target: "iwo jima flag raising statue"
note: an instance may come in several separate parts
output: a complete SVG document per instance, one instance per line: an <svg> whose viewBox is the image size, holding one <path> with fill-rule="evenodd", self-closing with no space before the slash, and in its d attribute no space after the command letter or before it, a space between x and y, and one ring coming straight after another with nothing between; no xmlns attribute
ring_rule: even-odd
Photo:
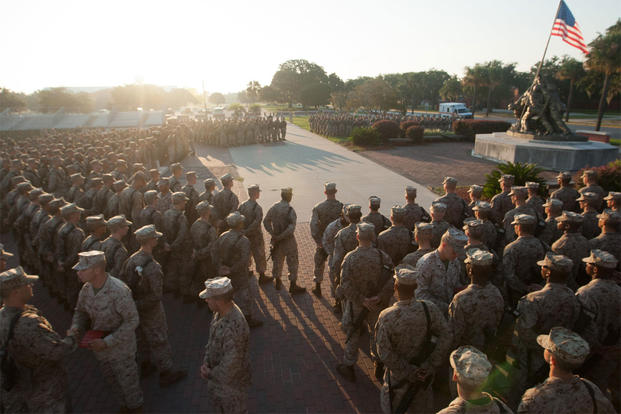
<svg viewBox="0 0 621 414"><path fill-rule="evenodd" d="M540 62L533 82L529 89L513 103L509 105L508 109L513 110L517 120L508 132L509 135L516 136L527 134L526 138L556 141L586 141L585 137L573 134L562 119L563 107L557 91L556 85L543 79L540 75L541 68L552 36L559 36L568 44L582 51L585 55L589 54L580 29L577 22L565 2L561 0L559 4L552 28L546 44L543 56Z"/></svg>

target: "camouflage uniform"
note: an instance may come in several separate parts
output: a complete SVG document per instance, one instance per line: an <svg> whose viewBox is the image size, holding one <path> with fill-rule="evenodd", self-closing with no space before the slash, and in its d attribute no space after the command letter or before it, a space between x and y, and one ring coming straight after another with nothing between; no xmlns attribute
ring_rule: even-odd
<svg viewBox="0 0 621 414"><path fill-rule="evenodd" d="M409 265L413 267L415 267L419 260L426 254L435 250L433 248L423 249L420 248L415 251L406 255L401 261L400 263L403 264Z"/></svg>
<svg viewBox="0 0 621 414"><path fill-rule="evenodd" d="M557 190L551 193L550 198L555 198L563 201L563 210L570 211L574 211L574 212L578 210L578 204L576 200L579 198L580 194L572 187L562 187Z"/></svg>
<svg viewBox="0 0 621 414"><path fill-rule="evenodd" d="M407 229L412 230L414 229L415 224L422 221L426 222L430 222L431 218L429 215L422 207L415 203L408 203L403 206L406 211L404 220L404 224Z"/></svg>
<svg viewBox="0 0 621 414"><path fill-rule="evenodd" d="M485 392L481 392L482 395L487 398L488 402L487 403L479 404L480 400L475 405L460 397L455 398L449 405L449 406L437 412L437 414L465 414L470 413L475 414L513 414L513 411L503 402L499 399Z"/></svg>
<svg viewBox="0 0 621 414"><path fill-rule="evenodd" d="M557 241L552 244L551 250L557 254L566 256L572 260L574 264L572 274L567 280L567 284L571 289L576 290L578 286L578 282L582 277L584 273L584 266L582 263L582 258L589 256L589 241L580 233L564 233Z"/></svg>
<svg viewBox="0 0 621 414"><path fill-rule="evenodd" d="M191 261L191 255L192 251L191 247L192 241L187 220L184 212L172 207L163 214L163 229L164 237L170 248L167 260L167 265L165 271L164 286L166 290L177 292L187 297L193 297L192 274L188 270L188 266Z"/></svg>
<svg viewBox="0 0 621 414"><path fill-rule="evenodd" d="M523 205L525 206L516 207L512 209L506 213L503 220L504 236L504 244L507 245L513 241L517 238L512 223L516 215L522 214L526 214L536 218L538 218L536 211L530 207Z"/></svg>
<svg viewBox="0 0 621 414"><path fill-rule="evenodd" d="M98 250L101 251L102 249L102 245L103 241L99 238L94 235L88 235L81 244L80 251L83 252L94 250Z"/></svg>
<svg viewBox="0 0 621 414"><path fill-rule="evenodd" d="M464 218L467 217L468 210L468 206L466 202L459 196L455 193L448 193L443 196L435 200L434 203L442 203L447 206L446 211L444 218L449 224L457 228L462 228Z"/></svg>
<svg viewBox="0 0 621 414"><path fill-rule="evenodd" d="M388 218L382 214L376 211L371 211L366 215L362 217L361 221L372 224L374 225L376 237L383 231L391 227L391 223L392 224Z"/></svg>
<svg viewBox="0 0 621 414"><path fill-rule="evenodd" d="M328 225L339 217L343 208L341 201L328 199L314 206L312 210L310 225L311 234L316 244L314 258L314 283L320 283L323 279L325 263L329 253L323 248L322 241L323 235L325 230Z"/></svg>
<svg viewBox="0 0 621 414"><path fill-rule="evenodd" d="M522 235L504 248L503 257L503 264L504 282L509 292L509 306L513 306L517 303L518 299L528 291L527 286L532 283L541 283L540 270L536 262L542 259L545 255L546 249L540 240L531 235Z"/></svg>
<svg viewBox="0 0 621 414"><path fill-rule="evenodd" d="M598 213L595 211L588 211L582 213L583 219L582 229L581 231L583 236L588 240L592 239L598 236L601 232L601 231L598 225Z"/></svg>
<svg viewBox="0 0 621 414"><path fill-rule="evenodd" d="M215 194L213 200L213 205L217 214L217 218L220 220L225 220L228 215L232 212L238 209L239 204L239 200L236 194L227 188L223 188L223 189Z"/></svg>
<svg viewBox="0 0 621 414"><path fill-rule="evenodd" d="M514 206L510 196L508 195L511 191L506 191L495 195L492 199L491 202L493 214L497 222L497 223L501 223L507 212L514 208Z"/></svg>
<svg viewBox="0 0 621 414"><path fill-rule="evenodd" d="M45 275L44 280L47 279L52 294L60 297L65 294L63 285L61 285L57 277L56 266L54 262L55 247L54 243L58 229L64 224L64 221L60 215L53 216L40 227L39 237L40 249L39 253L42 258L43 268Z"/></svg>
<svg viewBox="0 0 621 414"><path fill-rule="evenodd" d="M8 335L8 331L12 319L21 311L21 315L15 325L12 339L8 345L8 351L18 367L17 383L8 393L4 389L0 389L3 412L61 413L67 411L66 401L67 379L61 360L75 349L74 342L71 338L63 340L54 330L46 318L41 315L39 310L32 306L26 305L24 310L5 306L0 309L0 337L3 343Z"/></svg>
<svg viewBox="0 0 621 414"><path fill-rule="evenodd" d="M359 245L356 236L356 230L357 228L356 223L352 223L345 227L336 234L334 241L334 249L332 263L333 267L332 271L334 274L337 281L340 280L341 269L343 261L347 253L353 251Z"/></svg>
<svg viewBox="0 0 621 414"><path fill-rule="evenodd" d="M266 270L267 262L266 264L265 245L261 224L263 217L263 212L261 206L255 201L249 199L240 205L238 211L245 217L244 224L244 234L250 242L251 253L255 263L255 270L260 274L264 274Z"/></svg>
<svg viewBox="0 0 621 414"><path fill-rule="evenodd" d="M372 247L358 247L346 255L343 263L340 284L337 290L337 297L344 298L342 321L342 325L349 337L345 344L343 363L349 366L354 365L358 358L359 343L362 329L368 329L370 337L371 357L376 358L374 335L376 322L379 315L379 310L369 311L361 327L352 332L354 328L354 323L363 309L363 300L376 294L374 290L379 288L379 297L384 299L384 307L392 293L393 280L388 280L384 286L376 286L382 271L382 265L392 267L392 263L389 256L380 250Z"/></svg>
<svg viewBox="0 0 621 414"><path fill-rule="evenodd" d="M451 260L446 267L440 258L438 250L435 250L421 257L416 266L416 270L420 275L418 278L418 286L416 290L416 297L422 300L431 301L436 305L443 315L447 315L449 305L452 300L454 295L462 286L460 282L461 266L459 259Z"/></svg>
<svg viewBox="0 0 621 414"><path fill-rule="evenodd" d="M294 234L297 218L295 211L288 202L283 200L270 207L263 221L264 227L271 236L274 243L272 256L273 264L272 274L275 279L280 279L283 267L283 263L286 259L289 272L289 279L291 283L295 283L298 276L298 268L299 264L297 243Z"/></svg>
<svg viewBox="0 0 621 414"><path fill-rule="evenodd" d="M431 327L427 326L427 321L421 300L400 300L380 313L375 329L376 333L375 338L378 356L386 368L383 385L381 391L381 403L382 411L386 414L392 413L405 394L409 385L415 378L416 366L410 362L415 357L422 352L427 329L431 330L432 336L436 337L436 344L432 353L427 357L425 362L436 368L441 367L451 342L451 334L441 311L431 302L425 301L429 314ZM408 412L423 410L427 412L433 409L433 393L430 386L419 391L408 408ZM409 332L415 332L420 333L415 335L403 334ZM390 395L388 383L391 385L392 396Z"/></svg>
<svg viewBox="0 0 621 414"><path fill-rule="evenodd" d="M190 232L193 243L193 257L196 264L194 279L194 292L198 288L202 288L203 280L216 276L216 273L213 264L211 254L214 242L217 238L217 230L208 222L200 218L191 225Z"/></svg>
<svg viewBox="0 0 621 414"><path fill-rule="evenodd" d="M129 409L134 409L143 405L143 397L139 382L138 373L135 356L136 352L135 330L139 323L139 316L130 289L120 280L108 275L103 287L96 293L91 283L85 283L80 292L72 323L71 329L76 331L78 340L87 328L108 333L103 339L107 346L102 350L93 352L101 367L103 375L109 384L113 386L120 397L121 405Z"/></svg>
<svg viewBox="0 0 621 414"><path fill-rule="evenodd" d="M55 242L57 266L64 268L63 272L64 280L62 284L65 288L64 295L70 307L75 306L80 288L80 282L75 271L70 268L78 261L78 254L81 249L82 243L84 239L84 231L72 223L67 222L61 228L57 234L56 243Z"/></svg>
<svg viewBox="0 0 621 414"><path fill-rule="evenodd" d="M589 250L597 249L602 250L608 252L614 256L621 264L621 233L602 233L595 238L589 240Z"/></svg>
<svg viewBox="0 0 621 414"><path fill-rule="evenodd" d="M139 228L151 224L155 225L156 229L159 231L161 231L163 227L162 222L162 213L157 209L151 206L145 206L138 215L136 227Z"/></svg>
<svg viewBox="0 0 621 414"><path fill-rule="evenodd" d="M379 234L378 239L378 247L389 255L393 263L400 263L403 258L413 249L412 240L412 233L402 225L393 225L393 226Z"/></svg>
<svg viewBox="0 0 621 414"><path fill-rule="evenodd" d="M607 192L600 186L596 184L592 184L581 188L578 191L580 195L581 195L588 192L594 193L598 195L599 201L595 207L598 211L601 210L601 205L603 201L603 199L607 194Z"/></svg>
<svg viewBox="0 0 621 414"><path fill-rule="evenodd" d="M158 197L157 206L157 210L162 214L163 214L167 211L173 207L172 202L172 193L169 191L164 194L160 193L159 193Z"/></svg>
<svg viewBox="0 0 621 414"><path fill-rule="evenodd" d="M323 235L322 240L322 245L328 256L329 277L331 286L331 292L334 297L335 290L338 284L338 280L337 275L333 272L333 268L335 241L336 234L343 228L343 224L341 218L339 218L330 223L326 228Z"/></svg>
<svg viewBox="0 0 621 414"><path fill-rule="evenodd" d="M182 187L180 191L185 193L189 200L186 205L186 215L189 223L193 223L198 217L196 210L196 205L199 201L199 194L196 190L193 185L187 184Z"/></svg>
<svg viewBox="0 0 621 414"><path fill-rule="evenodd" d="M483 286L473 283L455 295L448 308L448 321L453 340L453 349L463 345L471 345L481 350L485 350L495 338L496 331L501 321L504 310L504 301L499 289L490 282Z"/></svg>
<svg viewBox="0 0 621 414"><path fill-rule="evenodd" d="M242 312L235 304L231 311L224 315L214 314L209 331L209 339L205 349L203 362L209 369L207 384L207 393L213 411L225 413L247 413L247 390L251 382L251 377L249 351L249 328Z"/></svg>
<svg viewBox="0 0 621 414"><path fill-rule="evenodd" d="M103 241L102 246L102 251L104 252L106 259L106 271L115 277L120 278L122 274L122 267L129 254L122 242L110 236Z"/></svg>
<svg viewBox="0 0 621 414"><path fill-rule="evenodd" d="M538 238L547 245L551 245L562 236L563 232L558 229L558 224L555 217L550 217L545 220L545 227L539 235Z"/></svg>
<svg viewBox="0 0 621 414"><path fill-rule="evenodd" d="M432 232L432 238L431 245L435 250L440 244L442 235L451 227L449 223L443 219L439 221L430 221L433 227Z"/></svg>

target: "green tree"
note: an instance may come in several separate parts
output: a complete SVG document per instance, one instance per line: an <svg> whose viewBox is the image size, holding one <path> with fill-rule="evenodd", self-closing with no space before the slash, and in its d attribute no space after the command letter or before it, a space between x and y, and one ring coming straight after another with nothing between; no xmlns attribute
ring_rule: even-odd
<svg viewBox="0 0 621 414"><path fill-rule="evenodd" d="M223 94L218 92L211 93L208 99L209 102L215 105L221 105L225 103L226 102L225 98Z"/></svg>
<svg viewBox="0 0 621 414"><path fill-rule="evenodd" d="M394 90L387 81L380 76L376 78L367 80L363 83L359 85L352 91L348 95L348 100L347 107L353 110L362 107L375 110L387 111L396 105L397 95Z"/></svg>
<svg viewBox="0 0 621 414"><path fill-rule="evenodd" d="M440 96L439 92L443 85L445 81L449 79L450 75L446 72L442 70L432 69L424 72L422 85L423 91L423 99L427 100L432 106L436 107L439 102Z"/></svg>
<svg viewBox="0 0 621 414"><path fill-rule="evenodd" d="M565 114L565 121L568 122L574 88L576 83L585 76L585 71L582 63L574 58L568 56L564 56L560 64L559 70L556 74L557 79L565 81L569 80L569 89Z"/></svg>
<svg viewBox="0 0 621 414"><path fill-rule="evenodd" d="M254 103L258 101L259 99L259 95L261 88L261 84L257 81L250 81L247 86L245 90L245 97L248 103Z"/></svg>
<svg viewBox="0 0 621 414"><path fill-rule="evenodd" d="M27 103L24 95L17 93L5 88L0 88L0 113L8 108L11 111L21 111L26 109Z"/></svg>
<svg viewBox="0 0 621 414"><path fill-rule="evenodd" d="M300 92L299 98L300 102L305 107L316 107L328 104L330 97L330 86L326 83L321 83L317 82L315 83L310 83L303 86Z"/></svg>
<svg viewBox="0 0 621 414"><path fill-rule="evenodd" d="M276 91L282 102L287 102L290 108L294 102L300 102L303 89L308 97L310 85L328 84L328 77L324 69L320 66L303 59L297 59L295 60L289 60L281 64L278 71L274 75L270 86ZM329 100L329 91L328 93L325 102Z"/></svg>
<svg viewBox="0 0 621 414"><path fill-rule="evenodd" d="M439 92L442 99L450 101L456 101L460 99L463 93L462 89L462 85L460 81L457 76L453 76L446 80L443 85Z"/></svg>
<svg viewBox="0 0 621 414"><path fill-rule="evenodd" d="M590 52L585 63L588 70L602 73L604 77L598 108L596 131L600 131L601 123L606 108L606 99L611 77L616 73L621 73L621 18L614 25L609 27L604 35L600 34L589 44L590 48Z"/></svg>
<svg viewBox="0 0 621 414"><path fill-rule="evenodd" d="M465 75L462 81L465 87L472 90L472 99L471 104L472 110L473 116L476 109L476 104L477 94L480 88L485 85L486 79L486 73L485 69L482 64L477 63L472 67L465 67Z"/></svg>
<svg viewBox="0 0 621 414"><path fill-rule="evenodd" d="M331 93L343 91L345 88L345 82L335 73L331 73L328 77L327 82Z"/></svg>
<svg viewBox="0 0 621 414"><path fill-rule="evenodd" d="M330 96L330 101L333 107L339 110L344 110L347 106L347 104L348 92L344 90L336 92L332 92Z"/></svg>
<svg viewBox="0 0 621 414"><path fill-rule="evenodd" d="M66 112L71 113L75 112L84 113L92 111L92 102L89 95L86 93L73 94L65 88L60 87L41 90L36 93L38 97L39 101L40 110L45 113L55 112L62 109Z"/></svg>
<svg viewBox="0 0 621 414"><path fill-rule="evenodd" d="M487 102L486 115L487 117L492 110L492 99L494 91L501 85L509 83L513 78L515 73L515 64L513 63L505 65L500 61L496 60L484 63L483 68L484 74L483 81L484 81L483 85L487 87Z"/></svg>

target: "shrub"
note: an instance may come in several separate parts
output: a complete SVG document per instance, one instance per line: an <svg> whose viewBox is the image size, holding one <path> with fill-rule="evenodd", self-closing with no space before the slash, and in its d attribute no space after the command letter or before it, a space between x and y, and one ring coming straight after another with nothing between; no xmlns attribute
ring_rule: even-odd
<svg viewBox="0 0 621 414"><path fill-rule="evenodd" d="M398 123L394 121L388 120L382 120L375 122L372 126L380 135L381 139L385 141L391 138L397 138L401 136L401 130Z"/></svg>
<svg viewBox="0 0 621 414"><path fill-rule="evenodd" d="M545 180L539 175L543 170L535 164L525 163L509 163L503 164L498 164L496 168L490 174L486 174L486 181L483 192L484 196L490 199L495 195L501 192L500 184L498 181L502 174L510 174L515 177L514 182L516 186L524 186L527 181L536 182L540 183L540 195L545 196L547 189L545 185Z"/></svg>
<svg viewBox="0 0 621 414"><path fill-rule="evenodd" d="M579 183L581 187L583 186L581 178L582 174L585 169L590 169L595 171L597 175L598 183L605 191L613 191L617 192L621 191L621 160L615 160L603 166L597 167L588 167L580 170L574 178L574 182Z"/></svg>
<svg viewBox="0 0 621 414"><path fill-rule="evenodd" d="M352 132L352 141L354 145L363 146L371 146L380 144L381 138L380 133L376 129L367 127L355 127Z"/></svg>
<svg viewBox="0 0 621 414"><path fill-rule="evenodd" d="M406 138L410 139L413 143L419 144L423 143L424 135L424 128L420 126L411 126L407 128L406 133Z"/></svg>
<svg viewBox="0 0 621 414"><path fill-rule="evenodd" d="M495 132L502 132L506 131L511 127L511 123L504 121L498 121L474 119L466 119L462 120L457 120L453 122L453 130L457 135L461 135L473 140L474 140L476 134L487 134Z"/></svg>
<svg viewBox="0 0 621 414"><path fill-rule="evenodd" d="M406 137L406 133L408 128L412 126L420 126L420 123L416 121L410 120L406 121L401 122L400 126L401 132L401 137Z"/></svg>

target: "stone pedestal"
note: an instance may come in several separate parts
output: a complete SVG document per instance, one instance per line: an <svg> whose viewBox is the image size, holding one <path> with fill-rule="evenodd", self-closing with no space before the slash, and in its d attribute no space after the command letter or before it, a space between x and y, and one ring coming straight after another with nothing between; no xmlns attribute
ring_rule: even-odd
<svg viewBox="0 0 621 414"><path fill-rule="evenodd" d="M532 163L544 168L559 171L576 171L587 166L592 167L600 166L619 158L619 148L606 143L589 141L548 141L541 139L528 139L518 138L504 132L488 134L476 134L475 145L472 152L473 156L499 162L511 162Z"/></svg>

